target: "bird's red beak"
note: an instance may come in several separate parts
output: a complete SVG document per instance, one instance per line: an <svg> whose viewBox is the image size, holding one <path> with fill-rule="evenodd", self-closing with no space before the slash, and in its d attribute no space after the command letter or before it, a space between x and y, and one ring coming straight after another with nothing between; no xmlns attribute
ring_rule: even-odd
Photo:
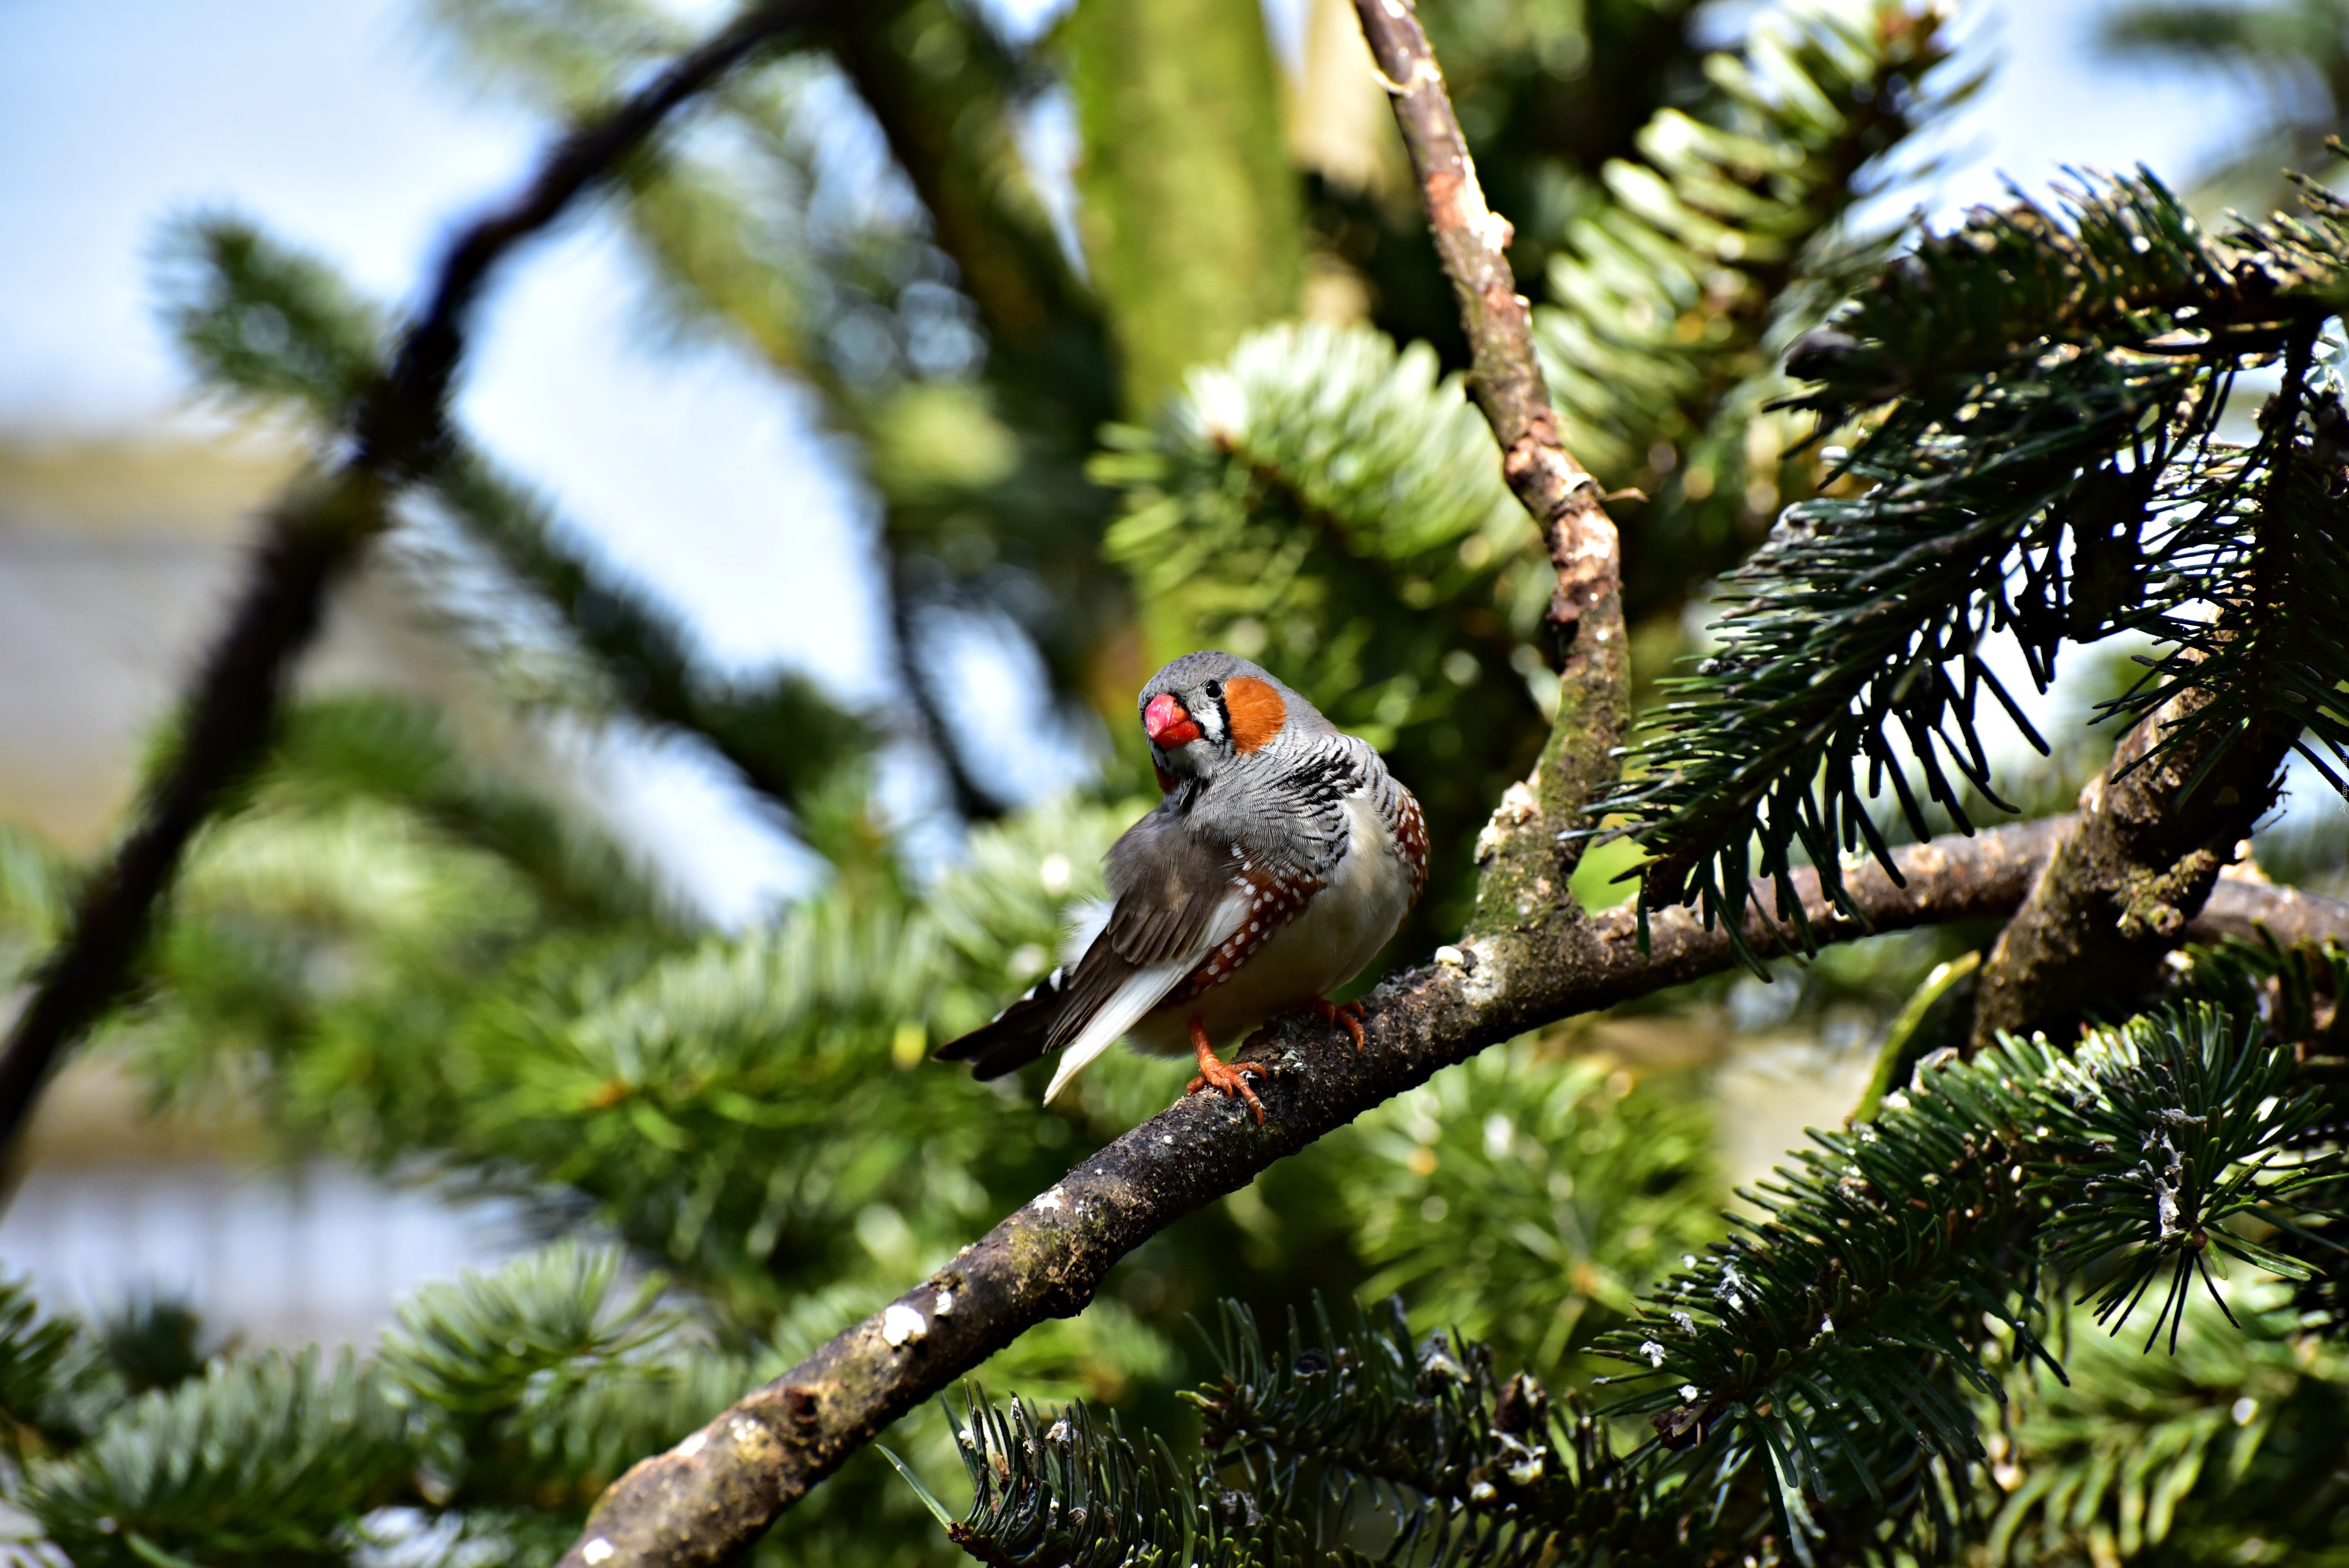
<svg viewBox="0 0 2349 1568"><path fill-rule="evenodd" d="M1144 707L1143 718L1146 733L1153 743L1164 748L1176 748L1200 738L1203 731L1172 694L1159 694Z"/></svg>

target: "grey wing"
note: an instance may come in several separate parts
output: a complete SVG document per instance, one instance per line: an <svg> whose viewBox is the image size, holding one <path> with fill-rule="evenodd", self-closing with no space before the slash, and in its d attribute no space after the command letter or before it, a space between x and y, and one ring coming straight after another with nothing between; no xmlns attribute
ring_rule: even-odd
<svg viewBox="0 0 2349 1568"><path fill-rule="evenodd" d="M1113 994L1139 971L1204 954L1218 939L1214 927L1233 892L1238 860L1229 842L1194 832L1192 824L1161 809L1147 815L1112 845L1105 860L1106 879L1114 901L1105 926L1068 975L1065 999L1055 1019L1046 1048L1058 1048L1077 1037Z"/></svg>

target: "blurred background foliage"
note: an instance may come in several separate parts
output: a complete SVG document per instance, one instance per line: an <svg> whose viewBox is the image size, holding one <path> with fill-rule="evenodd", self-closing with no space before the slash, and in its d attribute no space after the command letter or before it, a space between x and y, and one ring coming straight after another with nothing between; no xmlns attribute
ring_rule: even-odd
<svg viewBox="0 0 2349 1568"><path fill-rule="evenodd" d="M752 683L713 676L667 609L581 552L554 512L456 432L406 513L390 553L522 717L639 729L720 757L823 864L811 892L745 930L717 930L621 851L557 778L468 755L429 707L390 696L309 701L233 813L208 830L150 957L141 1000L106 1039L163 1108L254 1106L285 1157L329 1152L392 1179L516 1199L553 1244L499 1273L432 1288L358 1357L235 1354L165 1301L84 1325L0 1295L0 1402L12 1502L82 1565L549 1558L606 1480L874 1307L1175 1092L1181 1074L1106 1058L1050 1109L1029 1081L981 1086L926 1058L1049 967L1106 845L1150 799L1133 694L1162 659L1208 645L1259 659L1381 748L1429 809L1434 882L1395 954L1414 957L1458 928L1483 814L1539 748L1557 688L1539 629L1548 566L1460 388L1465 345L1349 8L1311 0L1301 77L1283 74L1254 0L1084 0L1025 44L957 0L833 7L807 48L732 85L626 175L609 206L645 264L661 331L744 345L822 416L872 495L905 702L854 712L795 672ZM1932 169L1920 147L1980 79L1935 0L1428 0L1424 14L1527 294L1570 444L1614 494L1642 681L1693 645L1708 590L1826 469L1773 398L1783 349L1901 242ZM1401 1292L1414 1333L1457 1327L1544 1378L1582 1381L1586 1346L1720 1224L1726 1171L1760 1168L1710 1105L1822 1071L1821 1039L1858 1060L1926 972L1982 937L1955 930L1854 945L1765 985L1726 979L1495 1050L1388 1106L1139 1250L1082 1317L1031 1332L984 1374L1037 1398L1094 1398L1172 1431L1209 1358L1186 1320L1231 1296L1261 1315ZM2137 1497L2262 1473L2240 1400L2340 1418L2342 1375L2277 1326L2250 1366L2112 1367L2009 1418L2018 1457L2161 1439L2161 1460L2106 1463L2094 1488L2015 1490L1996 1560L2109 1561L2169 1540ZM163 253L166 306L191 362L222 404L329 433L386 348L387 311L233 213L182 220ZM562 119L607 100L692 34L652 0L434 0L450 67ZM2113 26L2115 47L2178 50L2290 75L2296 150L2335 112L2339 17L2313 0L2299 9L2143 7ZM904 1485L867 1454L794 1511L761 1552L771 1563L931 1563L949 1553ZM16 970L55 932L82 868L13 830L0 835L0 962ZM961 837L951 856L920 853L874 794L883 752L912 748L947 780ZM1094 780L1073 798L1018 805L1001 758L1041 737L1093 749ZM889 1439L945 1497L964 1488L943 1422L918 1413ZM2058 810L2104 759L2090 743L2020 784L2027 806ZM1026 686L973 689L970 639L1003 646ZM1059 111L1075 126L1073 169L1038 162L1036 125ZM848 123L886 146L878 171L840 154ZM2338 872L2339 846L2300 847L2307 875Z"/></svg>
<svg viewBox="0 0 2349 1568"><path fill-rule="evenodd" d="M2199 206L2209 212L2231 209L2255 214L2291 205L2292 190L2283 171L2300 170L2336 183L2344 169L2341 155L2327 144L2349 125L2349 24L2336 0L2284 0L2273 5L2197 4L2192 0L2144 0L2116 7L2102 18L2102 45L2118 57L2224 72L2255 82L2269 110L2267 124L2250 127L2239 148L2203 178Z"/></svg>

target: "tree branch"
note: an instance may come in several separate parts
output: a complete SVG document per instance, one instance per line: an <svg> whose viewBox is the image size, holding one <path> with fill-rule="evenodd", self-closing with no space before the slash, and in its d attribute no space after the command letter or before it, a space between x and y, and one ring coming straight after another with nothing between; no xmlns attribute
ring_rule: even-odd
<svg viewBox="0 0 2349 1568"><path fill-rule="evenodd" d="M2349 904L2292 889L2221 873L2199 912L2187 924L2179 941L2209 944L2230 937L2250 940L2263 931L2282 946L2349 941Z"/></svg>
<svg viewBox="0 0 2349 1568"><path fill-rule="evenodd" d="M191 838L267 752L293 663L316 632L327 593L384 524L391 497L432 464L468 315L493 268L515 245L551 224L585 190L609 174L673 111L816 12L822 0L776 0L749 11L603 118L571 133L553 148L523 193L463 230L445 255L425 309L413 321L390 371L358 403L349 454L332 472L305 476L274 508L240 599L185 699L183 727L170 763L146 793L138 825L81 896L67 934L49 958L0 1056L0 1151L13 1145L57 1059L125 995L155 913Z"/></svg>
<svg viewBox="0 0 2349 1568"><path fill-rule="evenodd" d="M919 738L941 765L957 813L968 824L999 821L1008 814L1009 807L975 779L934 687L919 646L916 593L903 553L890 549L884 552L895 656L900 681L906 693Z"/></svg>
<svg viewBox="0 0 2349 1568"><path fill-rule="evenodd" d="M2264 676L2255 676L2232 698L2254 703L2248 723L2213 723L2231 695L2209 684L2192 684L2145 717L2122 738L2109 765L2083 792L2076 823L1983 965L1970 1048L1987 1047L2001 1030L2068 1036L2100 998L2148 990L2178 930L2199 912L2239 844L2279 798L2282 771L2301 727L2263 711ZM2282 390L2259 416L2277 445L2260 508L2259 541L2246 597L2273 623L2293 603L2292 531L2282 517L2299 447L2296 433L2314 350L2313 327L2291 341ZM2254 625L2249 647L2255 664L2264 664L2268 638L2288 635L2282 624Z"/></svg>
<svg viewBox="0 0 2349 1568"><path fill-rule="evenodd" d="M1391 979L1365 998L1367 1045L1360 1053L1319 1023L1286 1017L1257 1034L1238 1056L1270 1068L1260 1090L1270 1114L1261 1128L1238 1103L1216 1096L1190 1096L1101 1150L881 1313L844 1331L782 1377L750 1394L668 1452L640 1462L605 1492L562 1568L710 1568L730 1559L891 1422L951 1385L1038 1322L1081 1311L1117 1261L1150 1237L1381 1102L1486 1047L1537 1026L1733 967L1727 934L1676 906L1651 917L1651 952L1643 957L1630 910L1554 927L1541 938L1466 939L1431 965ZM1873 863L1847 873L1846 885L1868 925L1821 899L1814 872L1794 877L1818 942L2010 913L2023 899L2047 851L2072 823L2057 819L1908 847L1897 852L1905 888ZM2300 931L2349 937L2349 906L2230 881L2230 921L2246 923L2282 911ZM1754 915L1745 934L1758 952L1775 951L1777 930Z"/></svg>
<svg viewBox="0 0 2349 1568"><path fill-rule="evenodd" d="M1432 236L1454 290L1473 356L1469 391L1496 435L1510 488L1541 526L1558 580L1547 616L1559 656L1560 702L1552 732L1532 776L1507 792L1477 845L1483 872L1470 932L1532 927L1572 914L1566 885L1586 840L1575 834L1589 798L1615 778L1629 718L1630 673L1621 605L1619 540L1593 479L1566 449L1533 346L1528 302L1518 294L1506 252L1514 233L1507 221L1488 208L1436 62L1410 0L1356 0L1356 12L1387 88L1421 190Z"/></svg>
<svg viewBox="0 0 2349 1568"><path fill-rule="evenodd" d="M2274 801L2290 740L2259 733L2236 738L2189 800L2185 785L2208 756L2208 747L2186 747L2143 763L2164 725L2178 717L2178 704L2207 701L2205 694L2191 693L2144 719L2123 738L2109 766L2081 793L2080 809L2023 904L2006 926L1982 966L1970 1047L1981 1050L2003 1031L2067 1037L2092 1009L2110 997L2152 990L2162 958L2204 906L2240 841Z"/></svg>
<svg viewBox="0 0 2349 1568"><path fill-rule="evenodd" d="M452 427L438 436L428 481L449 504L452 516L523 585L559 614L575 639L611 676L620 701L644 722L698 738L732 768L745 786L794 814L846 763L869 752L876 737L865 713L837 706L805 675L785 669L757 684L706 681L695 666L684 627L671 614L570 542L545 506L502 478Z"/></svg>
<svg viewBox="0 0 2349 1568"><path fill-rule="evenodd" d="M2002 1030L2068 1035L2099 997L2149 989L2158 964L2182 925L2199 911L2239 843L2278 798L2282 774L2298 728L2256 716L2242 727L2209 722L2220 691L2191 685L2139 721L2121 740L2109 765L2083 792L2075 825L1983 965L1971 1046L1982 1049ZM2290 350L2283 390L2261 418L2282 423L2282 443L2265 488L2260 550L2249 589L2253 603L2274 606L2291 603L2274 574L2287 569L2287 550L2266 539L2294 453L2293 431L2313 340L2303 336ZM2187 730L2187 738L2162 749L2166 731Z"/></svg>

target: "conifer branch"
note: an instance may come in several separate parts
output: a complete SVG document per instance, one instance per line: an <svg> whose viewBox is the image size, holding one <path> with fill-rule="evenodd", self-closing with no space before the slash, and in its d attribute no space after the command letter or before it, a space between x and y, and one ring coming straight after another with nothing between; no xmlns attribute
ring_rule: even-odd
<svg viewBox="0 0 2349 1568"><path fill-rule="evenodd" d="M1238 1055L1268 1065L1266 1125L1216 1097L1188 1097L1102 1150L879 1314L846 1330L782 1377L750 1393L675 1449L637 1464L603 1496L564 1568L699 1568L726 1562L893 1420L945 1389L1038 1322L1081 1311L1117 1261L1145 1240L1370 1109L1489 1046L1547 1023L1724 970L1736 962L1728 934L1674 907L1651 918L1650 953L1641 954L1637 913L1625 909L1528 937L1469 938L1428 966L1392 978L1366 997L1368 1047L1359 1054L1317 1024L1286 1018L1257 1033ZM1909 845L1895 853L1904 883L1874 864L1847 873L1844 887L1857 914L1830 905L1808 871L1795 876L1819 942L2009 913L2020 903L2064 819ZM2241 891L2234 917L2254 919L2266 888L2230 882ZM1776 930L1756 915L1744 934L1761 951L1775 951ZM2330 906L2331 931L2349 936L2349 905Z"/></svg>
<svg viewBox="0 0 2349 1568"><path fill-rule="evenodd" d="M1720 649L1668 686L1673 697L1640 745L1632 780L1610 791L1600 809L1635 817L1649 903L1694 899L1720 916L1805 859L1830 869L1853 850L1885 844L1874 800L1885 785L1914 834L1929 833L1929 803L1964 825L1968 793L1998 799L1978 721L1992 702L2023 717L1982 654L1986 638L2012 636L2044 688L2062 646L2134 630L2169 648L2113 711L2141 720L2169 705L2158 730L2130 749L2137 767L2183 765L2161 802L2216 812L2197 844L2267 785L2255 755L2295 743L2323 771L2349 742L2337 696L2349 653L2323 631L2349 583L2336 491L2342 414L2311 358L2349 265L2349 206L2312 190L2308 215L2210 238L2150 175L2066 191L2053 211L2022 202L1925 241L1788 354L1789 374L1821 385L1785 406L1816 411L1829 428L1868 408L1886 409L1837 466L1871 488L1798 504L1727 583ZM2214 423L2242 366L2279 361L2287 373L2250 449L2216 438ZM2245 778L2202 778L2223 764Z"/></svg>
<svg viewBox="0 0 2349 1568"><path fill-rule="evenodd" d="M1737 1473L1762 1477L1783 1537L1879 1539L1885 1515L1930 1522L1938 1511L1925 1466L1938 1460L1963 1503L1963 1468L1984 1455L1961 1381L1992 1398L2004 1398L1976 1345L1992 1321L2013 1334L2012 1360L2054 1366L2042 1336L2050 1280L2061 1274L2095 1295L2098 1322L2116 1332L2144 1305L2173 1348L2186 1306L2228 1257L2298 1279L2314 1272L2235 1230L2247 1218L2274 1225L2338 1170L2292 1156L2294 1144L2327 1119L2326 1106L2257 1020L2192 1004L2159 1009L2072 1045L2005 1037L1974 1061L1928 1063L1876 1120L1843 1134L1822 1132L1748 1196L1765 1212L1658 1288L1640 1321L1601 1338L1598 1348L1634 1365L1644 1391L1617 1408L1650 1416L1662 1445L1704 1465L1702 1487L1726 1496Z"/></svg>
<svg viewBox="0 0 2349 1568"><path fill-rule="evenodd" d="M2349 927L2349 905L2292 888L2222 875L2189 924L2185 940L2206 944L2228 939L2255 940L2263 930L2279 946L2314 945L2343 939Z"/></svg>
<svg viewBox="0 0 2349 1568"><path fill-rule="evenodd" d="M1547 264L1547 300L1534 315L1550 388L1582 459L1604 484L1643 490L1630 527L1640 542L1627 593L1632 619L1737 564L1756 526L1766 527L1779 497L1807 498L1822 478L1794 419L1764 408L1788 387L1778 364L1786 343L1882 263L1910 227L1858 219L1862 204L1893 178L1894 160L1912 163L1917 132L1949 117L1981 87L1984 73L1953 67L1950 14L1942 0L1902 0L1890 4L1766 6L1740 50L1708 56L1702 68L1713 90L1700 99L1659 109L1635 139L1639 158L1612 160L1597 170L1609 199L1572 218ZM1930 160L1898 178L1924 179Z"/></svg>
<svg viewBox="0 0 2349 1568"><path fill-rule="evenodd" d="M2316 331L2306 325L2285 343L2282 387L2260 413L2261 438L2247 450L2221 449L2184 464L2169 499L2190 515L2170 553L2207 609L2178 603L2180 584L2156 591L2137 616L2171 647L2111 710L2141 717L2084 797L2077 824L1985 963L1972 1045L1983 1049L2001 1029L2064 1032L2114 985L2144 989L2179 926L2198 911L2239 841L2278 799L2284 761L2297 749L2338 788L2346 788L2335 765L2349 737L2340 678L2349 663L2338 637L2321 629L2349 578L2349 556L2341 542L2344 410L2333 388L2312 385ZM2311 254L2339 266L2349 208L2312 197L2313 224L2276 223L2279 251L2322 234ZM2210 561L2234 561L2232 581L2210 570Z"/></svg>
<svg viewBox="0 0 2349 1568"><path fill-rule="evenodd" d="M1493 1347L1453 1333L1413 1343L1401 1298L1392 1297L1351 1332L1339 1332L1319 1306L1308 1331L1291 1315L1285 1354L1268 1343L1246 1308L1225 1302L1217 1377L1184 1396L1201 1414L1200 1449L1186 1466L1163 1442L1135 1443L1076 1403L1056 1412L1012 1399L1007 1410L988 1408L974 1387L967 1411L950 1417L975 1501L966 1520L947 1522L948 1538L982 1563L1095 1568L1170 1561L1222 1565L1368 1562L1347 1552L1381 1515L1395 1537L1379 1561L1426 1568L1522 1568L1611 1554L1614 1561L1672 1562L1679 1522L1610 1446L1609 1426L1571 1393L1557 1400L1530 1375L1499 1376Z"/></svg>
<svg viewBox="0 0 2349 1568"><path fill-rule="evenodd" d="M2116 1331L2144 1305L2171 1346L2198 1292L2228 1313L2211 1276L2221 1256L2300 1279L2318 1272L2254 1239L2339 1176L2308 1144L2329 1141L2329 1106L2254 1015L2199 1003L2162 1008L2067 1049L2009 1038L1978 1062L1930 1065L1870 1123L1816 1138L1746 1199L1762 1212L1657 1288L1631 1325L1601 1336L1595 1347L1635 1368L1606 1415L1651 1417L1654 1439L1623 1452L1570 1394L1557 1407L1530 1377L1499 1377L1491 1346L1437 1334L1413 1348L1399 1299L1383 1327L1338 1336L1323 1315L1309 1345L1292 1319L1287 1356L1269 1350L1247 1313L1226 1306L1220 1376L1188 1397L1201 1413L1200 1450L1186 1467L1161 1442L1143 1450L1073 1406L1060 1413L972 1408L952 1420L975 1501L948 1536L981 1562L1030 1564L1352 1563L1343 1547L1381 1513L1393 1536L1381 1561L1433 1568L1584 1563L1864 1562L1898 1554L1940 1561L1957 1532L1986 1522L1971 1467L1985 1460L1983 1406L2010 1397L1994 1366L2055 1367L2046 1335L2057 1275L2094 1297L2096 1324ZM2012 1330L2012 1355L1982 1349L1983 1326Z"/></svg>
<svg viewBox="0 0 2349 1568"><path fill-rule="evenodd" d="M0 1056L0 1150L14 1141L57 1057L125 995L152 919L191 839L267 751L293 664L318 629L327 594L385 524L393 494L429 467L440 435L467 316L492 270L515 247L553 222L588 188L611 175L671 113L818 11L822 0L774 0L750 10L605 116L559 140L520 196L466 227L450 247L390 370L360 397L351 426L351 452L331 472L305 475L274 508L240 599L191 686L172 758L146 793L138 825L82 896L66 938L50 956Z"/></svg>
<svg viewBox="0 0 2349 1568"><path fill-rule="evenodd" d="M1532 779L1506 794L1486 834L1490 852L1470 930L1483 932L1545 923L1568 907L1565 884L1587 839L1569 835L1590 799L1618 776L1619 746L1629 724L1630 672L1621 607L1619 540L1592 476L1567 451L1534 349L1530 307L1518 292L1506 252L1514 233L1507 220L1489 210L1436 61L1410 0L1357 0L1356 9L1409 151L1443 270L1451 281L1474 359L1468 389L1499 440L1507 483L1543 529L1558 580L1547 618L1560 652L1560 702L1555 726Z"/></svg>

